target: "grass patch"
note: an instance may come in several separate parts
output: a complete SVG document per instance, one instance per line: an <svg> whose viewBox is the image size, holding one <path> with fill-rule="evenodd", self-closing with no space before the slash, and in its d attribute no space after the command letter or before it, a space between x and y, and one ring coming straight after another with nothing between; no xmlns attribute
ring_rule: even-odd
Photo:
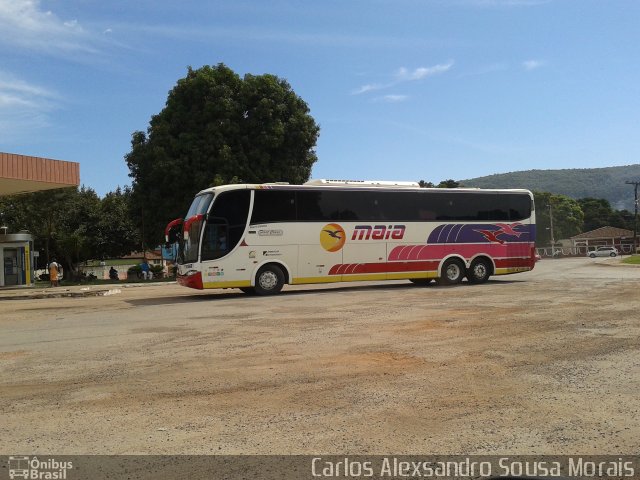
<svg viewBox="0 0 640 480"><path fill-rule="evenodd" d="M622 262L622 263L634 265L640 265L640 255L639 255L635 254L637 255L632 255L629 257L623 259Z"/></svg>

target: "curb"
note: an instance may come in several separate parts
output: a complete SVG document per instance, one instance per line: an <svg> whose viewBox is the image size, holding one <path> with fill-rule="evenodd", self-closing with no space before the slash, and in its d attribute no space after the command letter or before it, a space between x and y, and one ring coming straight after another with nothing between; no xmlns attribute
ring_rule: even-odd
<svg viewBox="0 0 640 480"><path fill-rule="evenodd" d="M29 292L24 294L8 295L0 295L0 301L9 300L25 300L36 299L59 298L79 298L101 296L107 296L121 293L121 289L104 289L100 290L80 291L71 291L43 292Z"/></svg>
<svg viewBox="0 0 640 480"><path fill-rule="evenodd" d="M116 295L122 293L122 289L152 286L172 285L177 282L151 282L149 283L142 283L115 285L111 285L108 287L100 287L96 288L88 287L83 287L76 289L66 289L58 287L58 289L36 290L38 291L24 289L16 290L17 289L9 290L4 292L0 291L0 301L15 300L47 299L50 298L78 298L104 296Z"/></svg>

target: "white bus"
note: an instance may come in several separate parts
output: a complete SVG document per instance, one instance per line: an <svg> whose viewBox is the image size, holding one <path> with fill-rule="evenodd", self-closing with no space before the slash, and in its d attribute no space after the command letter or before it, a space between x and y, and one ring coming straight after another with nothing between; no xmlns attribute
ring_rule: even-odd
<svg viewBox="0 0 640 480"><path fill-rule="evenodd" d="M314 180L303 185L273 184L220 186L204 190L197 194L185 218L171 221L164 232L168 243L179 242L178 281L185 286L198 289L221 288L239 288L245 292L264 295L278 293L285 284L305 284L354 281L407 279L417 283L427 283L434 279L443 284L458 284L465 278L471 283L483 283L491 276L529 271L535 266L535 213L532 193L527 190L436 189L420 188L417 183L371 182Z"/></svg>

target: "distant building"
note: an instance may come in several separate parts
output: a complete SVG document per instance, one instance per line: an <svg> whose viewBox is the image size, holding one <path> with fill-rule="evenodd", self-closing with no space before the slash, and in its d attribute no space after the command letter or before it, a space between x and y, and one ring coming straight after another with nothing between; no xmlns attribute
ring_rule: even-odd
<svg viewBox="0 0 640 480"><path fill-rule="evenodd" d="M137 264L141 263L145 257L150 265L164 265L162 254L160 250L156 251L146 251L145 253L141 252L131 252L130 254L120 257L123 260L131 260L133 264Z"/></svg>
<svg viewBox="0 0 640 480"><path fill-rule="evenodd" d="M570 238L573 248L581 247L585 248L585 252L598 246L615 246L620 251L626 253L632 252L634 242L633 235L633 231L609 226L605 226L594 230L576 235Z"/></svg>

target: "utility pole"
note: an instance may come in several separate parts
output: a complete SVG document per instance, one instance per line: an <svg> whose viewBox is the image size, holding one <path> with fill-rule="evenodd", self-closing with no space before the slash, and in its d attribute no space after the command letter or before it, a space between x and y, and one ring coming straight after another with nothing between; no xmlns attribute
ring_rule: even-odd
<svg viewBox="0 0 640 480"><path fill-rule="evenodd" d="M555 243L554 236L553 221L552 206L550 202L548 206L549 210L550 226L551 247L552 258L555 258Z"/></svg>
<svg viewBox="0 0 640 480"><path fill-rule="evenodd" d="M638 186L640 183L639 181L625 181L626 184L634 185L634 226L633 249L633 254L637 253L637 227L638 221L637 223L638 215Z"/></svg>

